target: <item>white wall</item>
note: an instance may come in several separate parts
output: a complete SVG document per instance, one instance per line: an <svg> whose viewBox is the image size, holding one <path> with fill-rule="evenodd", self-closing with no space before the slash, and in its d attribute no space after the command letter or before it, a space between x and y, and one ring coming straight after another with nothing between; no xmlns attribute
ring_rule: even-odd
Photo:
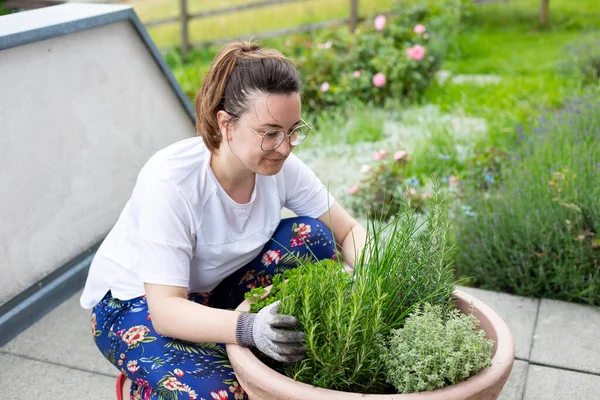
<svg viewBox="0 0 600 400"><path fill-rule="evenodd" d="M130 194L138 172L149 156L162 147L195 134L190 118L131 23L124 21L96 28L0 51L0 305L102 239L114 223Z"/></svg>

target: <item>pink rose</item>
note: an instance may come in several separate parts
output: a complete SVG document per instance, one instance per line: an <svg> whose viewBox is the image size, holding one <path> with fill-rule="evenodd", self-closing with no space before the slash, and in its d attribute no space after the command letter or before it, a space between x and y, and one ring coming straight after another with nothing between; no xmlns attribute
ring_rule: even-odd
<svg viewBox="0 0 600 400"><path fill-rule="evenodd" d="M386 77L382 73L378 73L374 75L372 81L374 86L379 87L381 87L385 85L386 81Z"/></svg>
<svg viewBox="0 0 600 400"><path fill-rule="evenodd" d="M375 160L379 161L380 160L381 160L387 156L387 151L383 149L376 151L375 156Z"/></svg>
<svg viewBox="0 0 600 400"><path fill-rule="evenodd" d="M394 159L395 161L399 161L403 159L408 153L406 151L402 150L398 151L394 154Z"/></svg>
<svg viewBox="0 0 600 400"><path fill-rule="evenodd" d="M410 58L414 60L418 61L422 60L426 52L425 48L419 45L416 45L412 47L407 49L406 50L406 55Z"/></svg>
<svg viewBox="0 0 600 400"><path fill-rule="evenodd" d="M355 70L353 73L353 77L356 78L360 77L361 73L359 70Z"/></svg>
<svg viewBox="0 0 600 400"><path fill-rule="evenodd" d="M385 27L386 21L386 17L383 15L379 15L375 18L374 23L375 29L379 31L383 30Z"/></svg>
<svg viewBox="0 0 600 400"><path fill-rule="evenodd" d="M358 190L359 189L358 185L356 185L354 186L347 191L348 194L351 195L355 194Z"/></svg>
<svg viewBox="0 0 600 400"><path fill-rule="evenodd" d="M320 87L320 91L323 92L323 93L328 91L330 87L330 84L327 82L323 82Z"/></svg>
<svg viewBox="0 0 600 400"><path fill-rule="evenodd" d="M414 27L413 31L418 34L422 34L426 32L426 28L422 24L418 24Z"/></svg>

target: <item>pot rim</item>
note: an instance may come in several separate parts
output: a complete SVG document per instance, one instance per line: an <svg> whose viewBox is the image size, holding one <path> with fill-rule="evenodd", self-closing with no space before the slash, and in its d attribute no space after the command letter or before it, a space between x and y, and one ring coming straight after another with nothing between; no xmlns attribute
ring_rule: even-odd
<svg viewBox="0 0 600 400"><path fill-rule="evenodd" d="M431 391L405 394L362 394L338 391L316 387L302 382L296 381L270 368L254 355L250 349L234 344L227 344L226 349L233 366L252 366L244 370L255 377L259 377L295 390L304 392L308 390L315 395L321 395L329 399L346 398L411 400L429 398L442 398L446 400L465 399L465 395L475 396L494 383L503 380L502 387L508 378L515 358L515 347L512 333L506 324L491 307L474 297L456 288L453 295L457 300L457 308L463 312L468 311L471 304L473 305L476 315L488 337L494 340L493 356L491 362L491 366L483 369L475 375L459 383ZM250 302L246 300L237 307L236 311L250 311Z"/></svg>

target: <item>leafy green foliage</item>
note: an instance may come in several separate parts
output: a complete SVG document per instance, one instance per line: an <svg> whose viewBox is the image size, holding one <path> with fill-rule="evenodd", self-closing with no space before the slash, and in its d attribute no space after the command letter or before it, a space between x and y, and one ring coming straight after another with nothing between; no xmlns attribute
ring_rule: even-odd
<svg viewBox="0 0 600 400"><path fill-rule="evenodd" d="M303 78L305 100L308 107L313 112L344 104L351 99L382 106L388 98L417 99L430 82L442 62L451 34L459 24L462 1L458 0L446 0L439 2L421 0L400 3L396 5L396 18L389 17L383 29L377 30L372 21L364 24L353 34L345 28L320 32L309 41L292 44L302 46L303 52L290 51L298 55L294 60ZM417 47L424 50L424 55L410 57L409 51ZM426 32L415 32L416 25L422 25ZM386 79L377 83L377 77Z"/></svg>
<svg viewBox="0 0 600 400"><path fill-rule="evenodd" d="M600 30L596 30L584 35L571 43L566 48L567 57L559 63L559 69L567 74L576 74L581 79L583 83L587 85L600 83Z"/></svg>
<svg viewBox="0 0 600 400"><path fill-rule="evenodd" d="M493 341L487 339L484 332L478 328L478 321L473 314L465 315L454 309L448 313L443 308L426 303L418 308L407 318L403 327L392 331L390 338L382 347L381 357L385 364L388 381L401 393L410 393L433 390L462 381L474 375L487 366L491 366L491 358Z"/></svg>
<svg viewBox="0 0 600 400"><path fill-rule="evenodd" d="M406 203L406 199L410 200L409 204L413 210L420 212L424 211L424 205L431 197L430 193L421 189L418 179L411 177L409 167L410 157L406 151L400 150L393 155L388 153L385 149L381 149L376 154L377 161L373 164L364 166L363 175L358 184L348 192L351 196L347 202L350 210L356 215L363 215L383 221L388 221L396 216Z"/></svg>
<svg viewBox="0 0 600 400"><path fill-rule="evenodd" d="M453 306L451 298L453 290L453 270L448 261L451 249L447 243L448 222L445 206L436 189L432 201L433 205L424 222L420 222L407 203L390 224L378 226L373 222L366 249L355 268L353 277L347 274L339 261L327 260L312 264L302 263L274 283L273 298L265 302L263 291L253 291L247 298L258 298L261 307L277 299L281 300L280 313L296 316L300 328L306 334L307 358L300 362L285 366L285 373L294 379L321 387L363 393L381 393L387 390L384 360L380 356L380 340L389 335L392 329L400 328L411 311L424 302L429 302L449 311Z"/></svg>
<svg viewBox="0 0 600 400"><path fill-rule="evenodd" d="M501 173L503 185L487 197L468 196L467 202L473 211L471 216L459 217L455 226L457 231L456 240L459 247L457 265L461 274L473 276L481 287L528 296L553 298L600 305L600 162L600 104L597 92L594 97L581 99L555 116L549 115L539 121L537 129L523 134L522 145Z"/></svg>

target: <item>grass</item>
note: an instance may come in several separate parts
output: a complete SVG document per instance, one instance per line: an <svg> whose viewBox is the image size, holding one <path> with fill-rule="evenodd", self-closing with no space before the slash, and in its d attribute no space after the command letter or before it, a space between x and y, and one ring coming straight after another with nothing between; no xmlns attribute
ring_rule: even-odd
<svg viewBox="0 0 600 400"><path fill-rule="evenodd" d="M289 28L305 24L326 21L334 19L347 18L350 13L350 2L346 0L310 0L302 2L278 5L200 19L191 20L189 26L191 43L208 41L230 37L244 36L277 29ZM140 19L144 22L179 16L179 0L130 0L123 3L133 6ZM177 47L181 43L179 22L160 26L148 27L149 33L159 48ZM249 3L243 0L214 0L198 1L190 0L188 7L190 13L224 8ZM359 12L360 16L370 16L378 12L387 11L392 8L391 0L360 0Z"/></svg>
<svg viewBox="0 0 600 400"><path fill-rule="evenodd" d="M484 87L471 83L448 85L434 84L427 92L425 102L439 105L444 111L460 113L487 119L490 130L490 145L498 145L505 148L511 145L516 137L515 124L530 126L543 109L553 109L562 107L566 98L579 94L582 90L581 83L577 77L562 74L557 71L557 64L568 57L564 49L567 44L593 34L588 30L600 27L600 2L593 0L584 0L574 3L568 0L552 0L551 5L551 25L543 29L538 25L539 0L515 0L508 3L491 4L474 7L472 14L465 22L465 28L454 43L443 68L455 74L490 74L499 76L502 83Z"/></svg>

